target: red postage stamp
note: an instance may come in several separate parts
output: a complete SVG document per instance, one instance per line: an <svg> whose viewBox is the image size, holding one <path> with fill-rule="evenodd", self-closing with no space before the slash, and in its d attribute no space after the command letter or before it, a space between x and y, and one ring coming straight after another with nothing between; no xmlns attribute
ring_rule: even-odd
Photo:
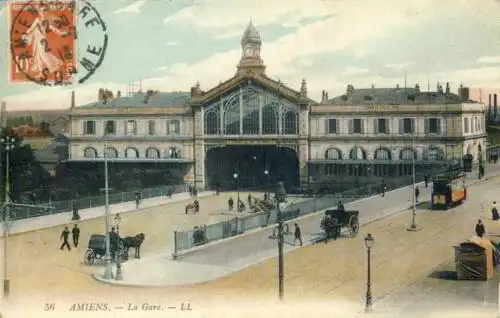
<svg viewBox="0 0 500 318"><path fill-rule="evenodd" d="M26 3L9 3L10 39L11 56L9 70L9 81L14 82L25 82L29 81L49 85L61 85L71 83L73 75L76 71L76 35L75 30L76 18L74 7L74 2L70 1L33 1Z"/></svg>

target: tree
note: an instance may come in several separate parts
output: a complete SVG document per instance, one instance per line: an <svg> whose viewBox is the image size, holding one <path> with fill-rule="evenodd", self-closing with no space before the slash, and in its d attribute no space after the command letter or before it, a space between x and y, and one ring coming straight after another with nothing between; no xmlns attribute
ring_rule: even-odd
<svg viewBox="0 0 500 318"><path fill-rule="evenodd" d="M0 137L10 137L14 139L13 148L9 152L9 168L11 184L11 196L14 201L19 201L22 193L26 191L32 191L39 187L48 185L50 181L50 174L36 161L33 150L30 145L22 145L23 139L22 137L16 134L12 128L8 127L1 132ZM5 172L6 167L2 165L2 176L0 181L2 190L0 194L5 199ZM7 154L5 149L5 145L1 145L0 161L5 163L7 158Z"/></svg>
<svg viewBox="0 0 500 318"><path fill-rule="evenodd" d="M40 122L39 127L40 130L42 135L45 136L53 136L53 133L51 132L49 123L46 121L44 120Z"/></svg>

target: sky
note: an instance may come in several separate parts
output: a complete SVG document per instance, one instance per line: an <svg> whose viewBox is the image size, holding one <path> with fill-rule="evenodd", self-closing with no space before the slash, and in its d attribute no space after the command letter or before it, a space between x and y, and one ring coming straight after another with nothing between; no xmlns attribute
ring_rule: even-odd
<svg viewBox="0 0 500 318"><path fill-rule="evenodd" d="M187 91L199 81L202 90L207 90L234 76L241 54L240 39L250 19L259 31L263 42L261 52L269 76L298 91L302 78L306 79L310 98L320 101L322 90L326 90L330 97L344 94L348 83L356 88L404 86L405 79L409 87L419 83L422 90L435 90L437 83L449 82L454 93L461 82L468 87L500 88L500 0L251 0L88 0L99 12L106 24L109 41L106 53L101 65L85 83L64 87L45 87L32 83L10 83L8 75L9 23L5 5L0 12L0 39L8 39L0 44L0 100L7 102L7 110L69 108L71 91L75 91L77 105L96 101L98 88L106 88L126 94L128 82L142 83L142 90L153 89L164 91Z"/></svg>

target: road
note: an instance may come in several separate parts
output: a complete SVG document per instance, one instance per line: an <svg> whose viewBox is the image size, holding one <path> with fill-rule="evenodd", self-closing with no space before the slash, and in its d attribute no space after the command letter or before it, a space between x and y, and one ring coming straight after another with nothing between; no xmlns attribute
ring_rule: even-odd
<svg viewBox="0 0 500 318"><path fill-rule="evenodd" d="M293 313L282 307L288 317L300 317L316 303L314 308L335 305L338 310L341 301L358 309L364 295L366 280L366 250L362 239L367 232L373 233L376 241L373 250L373 289L375 302L405 286L425 276L429 270L453 257L451 246L471 236L478 218L487 216L480 211L480 204L488 204L499 197L499 178L493 178L485 182L471 187L469 191L469 200L463 205L448 211L428 211L420 208L417 215L418 232L406 232L411 219L411 213L401 213L363 226L357 239L343 239L325 244L319 244L297 249L287 254L285 258L285 291L286 299L297 303ZM178 304L190 301L196 309L189 313L172 313L171 317L241 317L268 316L264 310L274 303L277 294L276 259L271 259L261 264L250 267L231 276L211 282L189 286L151 289L114 287L94 282L88 275L90 269L80 265L86 245L81 247L77 251L65 252L58 251L60 229L51 229L12 237L11 248L12 297L8 307L18 309L11 314L16 317L23 309L23 317L43 317L40 310L43 303L54 302L58 305L58 314L68 315L68 306L75 301L106 301L113 305L148 302ZM184 202L130 214L124 218L122 228L125 233L137 233L137 228L148 229L144 253L153 252L169 244L171 231L180 223L187 227L212 221L217 217L206 211L185 221ZM102 220L91 220L80 225L85 233L101 232ZM201 199L201 204L225 209L227 199L211 197ZM144 312L138 317L164 317L154 312ZM113 317L118 314L102 313L93 313L93 317ZM328 309L322 309L315 317L327 317ZM490 220L485 220L488 231L496 231ZM305 218L302 228L307 228L306 222L313 222L314 218ZM71 317L82 317L88 313L71 313ZM240 309L237 315L231 314L230 309L236 307ZM124 312L119 317L132 317L134 313ZM32 316L26 310L29 303L32 307ZM241 252L253 253L244 246ZM81 240L85 245L87 237L83 236ZM372 206L375 211L380 207Z"/></svg>

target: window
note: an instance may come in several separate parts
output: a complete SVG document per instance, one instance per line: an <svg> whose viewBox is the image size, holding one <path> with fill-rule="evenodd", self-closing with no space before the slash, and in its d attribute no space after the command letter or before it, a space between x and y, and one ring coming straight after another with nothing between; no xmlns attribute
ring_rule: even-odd
<svg viewBox="0 0 500 318"><path fill-rule="evenodd" d="M146 158L159 158L160 156L159 150L155 148L151 147L146 150Z"/></svg>
<svg viewBox="0 0 500 318"><path fill-rule="evenodd" d="M84 128L83 126L84 134L87 135L94 135L95 133L95 121L91 120L92 121L84 121Z"/></svg>
<svg viewBox="0 0 500 318"><path fill-rule="evenodd" d="M441 132L441 119L437 118L426 118L425 121L425 133L428 134L440 134Z"/></svg>
<svg viewBox="0 0 500 318"><path fill-rule="evenodd" d="M149 120L148 123L148 134L150 135L154 135L155 133L155 121L153 120Z"/></svg>
<svg viewBox="0 0 500 318"><path fill-rule="evenodd" d="M364 129L362 119L352 119L350 120L349 121L349 133L351 133L362 134Z"/></svg>
<svg viewBox="0 0 500 318"><path fill-rule="evenodd" d="M108 121L105 121L104 133L107 135L108 134L115 134L116 132L116 125L115 121L110 120L106 120Z"/></svg>
<svg viewBox="0 0 500 318"><path fill-rule="evenodd" d="M338 160L342 159L342 157L341 153L338 149L334 148L330 148L326 150L325 155L325 159L330 160Z"/></svg>
<svg viewBox="0 0 500 318"><path fill-rule="evenodd" d="M126 149L125 153L125 157L128 158L137 158L139 157L139 153L138 150L132 147L130 147Z"/></svg>
<svg viewBox="0 0 500 318"><path fill-rule="evenodd" d="M84 157L87 158L96 158L98 156L97 153L96 149L91 147L89 147L84 150Z"/></svg>
<svg viewBox="0 0 500 318"><path fill-rule="evenodd" d="M125 135L136 135L137 133L137 125L135 120L127 120L125 124Z"/></svg>
<svg viewBox="0 0 500 318"><path fill-rule="evenodd" d="M181 153L179 149L174 147L170 147L168 153L168 157L171 158L179 158L181 157Z"/></svg>
<svg viewBox="0 0 500 318"><path fill-rule="evenodd" d="M167 123L167 134L170 135L175 134L179 134L180 132L180 121L178 120L169 120Z"/></svg>
<svg viewBox="0 0 500 318"><path fill-rule="evenodd" d="M399 128L400 135L401 134L410 134L414 133L415 129L415 123L414 119L410 118L402 118L404 119L400 119Z"/></svg>
<svg viewBox="0 0 500 318"><path fill-rule="evenodd" d="M469 133L469 118L464 118L464 133Z"/></svg>
<svg viewBox="0 0 500 318"><path fill-rule="evenodd" d="M389 123L388 119L383 118L379 118L374 120L374 130L375 134L388 134L389 132L389 127L388 123Z"/></svg>
<svg viewBox="0 0 500 318"><path fill-rule="evenodd" d="M330 176L334 176L339 175L339 165L335 164L328 164L324 166L324 171L325 175Z"/></svg>
<svg viewBox="0 0 500 318"><path fill-rule="evenodd" d="M336 119L326 119L326 130L327 134L335 134L339 133L338 126L338 120Z"/></svg>

